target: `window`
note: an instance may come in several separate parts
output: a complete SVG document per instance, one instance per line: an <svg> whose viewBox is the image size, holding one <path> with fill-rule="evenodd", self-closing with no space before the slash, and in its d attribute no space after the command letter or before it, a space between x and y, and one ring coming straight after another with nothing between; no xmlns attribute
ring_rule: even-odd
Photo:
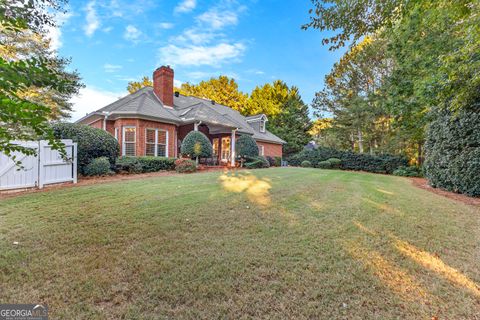
<svg viewBox="0 0 480 320"><path fill-rule="evenodd" d="M148 156L155 156L156 154L156 130L154 129L146 129L146 142L145 155Z"/></svg>
<svg viewBox="0 0 480 320"><path fill-rule="evenodd" d="M260 125L260 132L264 133L265 131L265 120L262 119L260 122L259 127Z"/></svg>
<svg viewBox="0 0 480 320"><path fill-rule="evenodd" d="M262 145L258 145L259 153L260 156L264 156L264 146Z"/></svg>
<svg viewBox="0 0 480 320"><path fill-rule="evenodd" d="M212 143L213 151L213 155L214 157L218 157L219 145L219 140L218 138L214 138Z"/></svg>
<svg viewBox="0 0 480 320"><path fill-rule="evenodd" d="M122 151L124 156L135 156L136 154L136 128L134 127L123 127L123 142Z"/></svg>
<svg viewBox="0 0 480 320"><path fill-rule="evenodd" d="M145 155L150 156L157 156L168 157L168 132L163 130L157 129L146 129L145 142L146 143L145 148Z"/></svg>

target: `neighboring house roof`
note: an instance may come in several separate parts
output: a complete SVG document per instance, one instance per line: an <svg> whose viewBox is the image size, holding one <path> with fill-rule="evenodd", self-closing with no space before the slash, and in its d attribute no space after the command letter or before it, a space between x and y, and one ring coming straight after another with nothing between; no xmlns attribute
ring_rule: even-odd
<svg viewBox="0 0 480 320"><path fill-rule="evenodd" d="M238 128L238 132L252 135L254 139L281 144L286 142L266 130L264 133L260 132L252 127L249 122L257 117L260 119L265 115L260 115L248 117L243 116L237 111L223 105L215 103L210 100L191 96L178 95L174 95L174 108L164 107L162 102L157 97L154 93L152 87L145 87L133 93L128 95L94 112L88 114L76 122L84 122L93 116L103 116L108 115L108 119L114 119L120 117L145 117L180 125L200 121L207 124L229 128Z"/></svg>

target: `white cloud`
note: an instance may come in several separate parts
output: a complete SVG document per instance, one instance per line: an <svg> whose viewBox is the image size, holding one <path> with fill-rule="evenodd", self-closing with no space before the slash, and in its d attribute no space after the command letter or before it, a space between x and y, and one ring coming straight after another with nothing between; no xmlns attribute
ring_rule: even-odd
<svg viewBox="0 0 480 320"><path fill-rule="evenodd" d="M187 65L198 66L203 65L218 66L226 62L237 60L242 55L245 50L245 46L241 43L236 43L232 44L226 43L221 43L211 46L200 46L192 45L181 47L171 44L162 48L160 48L159 53L160 58L163 64L180 65Z"/></svg>
<svg viewBox="0 0 480 320"><path fill-rule="evenodd" d="M183 13L192 11L196 6L196 0L183 0L175 7L174 11L177 13Z"/></svg>
<svg viewBox="0 0 480 320"><path fill-rule="evenodd" d="M55 14L54 19L56 25L55 27L49 26L47 29L47 36L50 40L50 44L52 49L54 50L58 50L62 45L62 39L61 41L62 32L61 28L72 16L72 14L68 12L59 12Z"/></svg>
<svg viewBox="0 0 480 320"><path fill-rule="evenodd" d="M104 64L104 71L108 73L112 73L120 70L123 67L120 65L114 65L110 64L106 63L108 64Z"/></svg>
<svg viewBox="0 0 480 320"><path fill-rule="evenodd" d="M134 26L132 25L128 25L125 30L124 34L124 38L127 40L134 42L137 42L139 38L142 34L142 32Z"/></svg>
<svg viewBox="0 0 480 320"><path fill-rule="evenodd" d="M212 32L206 31L199 31L199 30L195 28L190 28L192 29L186 29L183 33L176 37L172 38L173 42L178 43L178 42L191 43L198 45L201 44L208 44L212 40L216 38L218 39L221 35Z"/></svg>
<svg viewBox="0 0 480 320"><path fill-rule="evenodd" d="M86 18L86 24L84 27L85 34L89 37L91 37L100 26L100 21L97 15L97 13L95 7L95 1L91 0L87 5L85 10L87 11Z"/></svg>
<svg viewBox="0 0 480 320"><path fill-rule="evenodd" d="M197 20L200 21L213 29L217 30L230 25L234 25L238 24L238 13L231 11L221 11L217 8L213 8L197 17Z"/></svg>
<svg viewBox="0 0 480 320"><path fill-rule="evenodd" d="M157 24L159 28L164 29L170 29L174 27L174 24L172 23L167 22L163 22L158 24Z"/></svg>
<svg viewBox="0 0 480 320"><path fill-rule="evenodd" d="M121 97L126 95L126 92L115 92L107 91L95 88L91 86L86 87L81 89L79 95L71 99L73 106L73 111L71 119L72 121L76 121L84 116L88 113L95 111L117 100Z"/></svg>

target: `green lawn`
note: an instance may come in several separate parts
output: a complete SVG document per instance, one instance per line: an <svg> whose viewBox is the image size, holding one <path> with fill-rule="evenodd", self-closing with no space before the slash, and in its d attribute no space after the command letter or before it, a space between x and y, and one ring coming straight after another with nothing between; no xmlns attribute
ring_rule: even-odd
<svg viewBox="0 0 480 320"><path fill-rule="evenodd" d="M480 312L480 208L466 205L412 186L408 179L390 176L316 169L276 168L225 174L218 172L151 178L53 190L0 200L0 303L48 303L52 319L108 319L216 318L431 319L478 319Z"/></svg>

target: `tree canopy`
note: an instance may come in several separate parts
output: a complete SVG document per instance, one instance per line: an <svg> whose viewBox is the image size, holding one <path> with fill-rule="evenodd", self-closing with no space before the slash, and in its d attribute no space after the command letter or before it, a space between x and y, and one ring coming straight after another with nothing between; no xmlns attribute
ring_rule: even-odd
<svg viewBox="0 0 480 320"><path fill-rule="evenodd" d="M65 68L68 64L68 60L56 57L56 52L50 50L44 36L45 26L55 26L55 22L52 16L52 12L62 10L63 1L48 0L30 1L11 0L0 2L0 44L2 48L0 59L0 70L2 81L0 81L0 98L2 107L0 114L0 150L11 157L16 150L28 154L34 154L35 150L11 143L15 140L32 140L42 137L47 139L54 148L61 148L61 144L56 140L49 125L49 120L67 115L71 107L68 101L71 96L77 93L80 87L79 78L76 72L66 72Z"/></svg>

